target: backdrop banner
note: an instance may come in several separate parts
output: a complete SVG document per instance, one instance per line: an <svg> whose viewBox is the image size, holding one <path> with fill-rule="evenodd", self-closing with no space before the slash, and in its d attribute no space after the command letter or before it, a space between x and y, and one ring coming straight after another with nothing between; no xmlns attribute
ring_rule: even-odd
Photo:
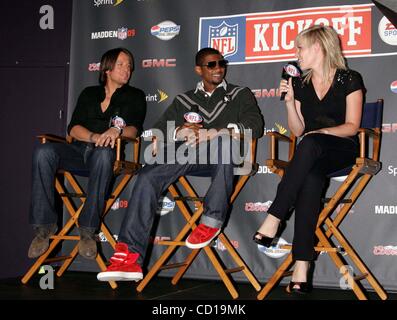
<svg viewBox="0 0 397 320"><path fill-rule="evenodd" d="M361 73L367 90L366 101L373 101L382 97L385 101L381 154L382 170L373 178L341 225L341 229L367 265L384 287L389 290L397 290L397 205L396 201L397 171L396 149L397 135L397 29L370 0L263 1L245 0L166 0L80 0L73 3L73 16L68 115L69 121L80 92L84 87L97 84L100 57L106 51L115 47L127 47L135 56L135 68L130 84L145 91L148 109L143 138L151 135L150 128L177 95L195 87L199 78L194 72L194 57L199 48L210 46L219 49L230 62L227 74L228 82L251 88L265 119L265 132L274 131L289 134L284 103L280 99L278 88L283 64L294 59L294 37L302 30L313 24L332 25L338 31L349 67ZM262 284L271 276L288 252L277 247L267 249L256 245L252 240L252 236L266 216L266 212L275 196L279 177L271 173L265 165L268 154L268 139L265 135L258 142L257 159L260 166L258 173L249 180L234 204L225 231L232 242ZM185 222L170 196L166 194L159 203L158 220L153 231L153 242L174 237ZM325 251L317 259L314 277L314 286L347 288L341 275ZM133 180L116 203L105 220L116 237L127 207L136 205L128 202ZM205 254L200 254L184 276L191 278L220 279ZM291 244L293 237L294 216L292 215L279 243ZM99 271L95 263L78 258L73 267L77 270ZM192 183L204 195L209 182L206 178L195 178ZM154 245L150 252L149 267L166 247ZM224 247L215 241L214 248L226 263L231 262ZM183 247L173 259L181 261L190 250ZM109 245L105 245L106 239L102 237L104 253L108 258L112 251ZM175 274L173 270L164 270L159 275L168 276ZM234 273L233 279L244 282L242 274ZM331 182L328 194L338 186L338 182ZM280 150L282 157L286 158L287 148ZM144 149L149 142L143 142Z"/></svg>

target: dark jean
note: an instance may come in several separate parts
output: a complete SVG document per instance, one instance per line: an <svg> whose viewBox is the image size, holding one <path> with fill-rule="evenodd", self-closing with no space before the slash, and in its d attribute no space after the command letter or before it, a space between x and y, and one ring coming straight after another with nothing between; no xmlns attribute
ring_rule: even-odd
<svg viewBox="0 0 397 320"><path fill-rule="evenodd" d="M32 183L31 198L30 223L35 226L40 225L45 225L57 223L58 215L55 209L55 190L54 186L56 170L61 169L73 172L76 174L84 172L88 175L88 183L86 192L87 196L85 203L79 218L79 226L86 228L92 231L98 229L105 202L105 198L108 192L113 176L113 167L115 160L115 150L108 147L95 147L93 143L74 142L70 144L60 143L48 143L39 145L34 152L32 160Z"/></svg>
<svg viewBox="0 0 397 320"><path fill-rule="evenodd" d="M142 264L145 256L149 241L150 234L156 213L159 198L167 189L170 184L177 180L180 176L191 175L202 175L212 177L211 184L204 198L204 212L199 222L208 226L216 228L221 228L226 219L229 206L229 201L233 190L234 180L234 170L235 166L232 164L222 164L222 160L217 164L157 164L147 165L140 170L135 178L135 183L129 201L129 205L122 223L118 240L127 244L130 251L135 252L140 254L138 263ZM218 150L219 160L222 159L221 153L221 146Z"/></svg>
<svg viewBox="0 0 397 320"><path fill-rule="evenodd" d="M327 175L342 169L353 165L358 154L358 144L349 138L342 138L330 135L322 134L308 134L298 145L294 157L287 168L283 177L277 188L276 198L268 210L269 213L281 220L285 220L293 206L295 209L295 218L294 235L292 253L295 260L310 261L314 259L315 255L314 247L315 243L315 230L321 207L321 199L327 179Z"/></svg>

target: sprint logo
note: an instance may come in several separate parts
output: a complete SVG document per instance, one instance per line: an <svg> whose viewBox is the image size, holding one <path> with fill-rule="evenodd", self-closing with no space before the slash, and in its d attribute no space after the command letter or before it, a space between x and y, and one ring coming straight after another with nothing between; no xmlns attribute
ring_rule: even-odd
<svg viewBox="0 0 397 320"><path fill-rule="evenodd" d="M111 5L115 7L121 4L124 0L94 0L94 6L98 7L104 5Z"/></svg>
<svg viewBox="0 0 397 320"><path fill-rule="evenodd" d="M157 89L157 93L153 94L147 94L146 99L147 102L155 102L160 103L168 99L168 97L167 93L159 89Z"/></svg>
<svg viewBox="0 0 397 320"><path fill-rule="evenodd" d="M168 97L168 96L165 92L161 90L157 90L160 96L160 98L159 103L165 101Z"/></svg>
<svg viewBox="0 0 397 320"><path fill-rule="evenodd" d="M275 123L275 125L277 128L279 133L281 134L285 134L287 131L287 129L286 129L281 125L277 123Z"/></svg>

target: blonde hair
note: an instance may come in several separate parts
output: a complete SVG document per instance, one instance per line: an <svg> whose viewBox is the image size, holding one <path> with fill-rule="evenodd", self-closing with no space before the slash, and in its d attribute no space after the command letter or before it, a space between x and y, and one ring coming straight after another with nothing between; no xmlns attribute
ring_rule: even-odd
<svg viewBox="0 0 397 320"><path fill-rule="evenodd" d="M310 46L317 42L320 46L324 56L323 72L324 76L323 81L326 82L330 80L333 70L338 69L347 69L346 63L341 49L340 40L337 33L332 27L321 25L314 25L300 32L296 38L296 45L303 42L307 45ZM312 76L312 70L308 69L303 73L304 82L308 83Z"/></svg>

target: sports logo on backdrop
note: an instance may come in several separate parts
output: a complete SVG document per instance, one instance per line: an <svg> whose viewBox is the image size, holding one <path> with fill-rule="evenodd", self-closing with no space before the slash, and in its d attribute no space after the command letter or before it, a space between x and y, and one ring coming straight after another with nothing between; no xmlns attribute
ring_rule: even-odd
<svg viewBox="0 0 397 320"><path fill-rule="evenodd" d="M91 34L91 40L103 39L110 38L116 38L120 40L124 40L128 38L129 37L134 37L136 33L136 29L129 29L125 27L121 27L116 30L112 30L93 32Z"/></svg>
<svg viewBox="0 0 397 320"><path fill-rule="evenodd" d="M375 214L380 215L396 215L397 213L397 206L395 205L375 205Z"/></svg>
<svg viewBox="0 0 397 320"><path fill-rule="evenodd" d="M220 51L226 59L226 56L230 62L239 62L244 60L245 44L245 25L246 21L244 16L237 17L233 16L234 17L208 18L200 18L199 43L199 48L207 47L211 47Z"/></svg>
<svg viewBox="0 0 397 320"><path fill-rule="evenodd" d="M216 48L222 53L225 58L232 56L237 52L238 46L238 24L233 25L229 25L224 21L219 25L214 27L212 26L209 27L209 36L208 47Z"/></svg>
<svg viewBox="0 0 397 320"><path fill-rule="evenodd" d="M121 40L125 40L127 37L128 29L126 28L119 28L117 32L117 38Z"/></svg>
<svg viewBox="0 0 397 320"><path fill-rule="evenodd" d="M199 29L199 48L210 46L221 51L231 64L262 63L280 61L287 61L295 58L295 46L294 39L299 32L314 24L330 25L336 30L340 37L345 57L360 56L370 56L372 52L371 25L372 21L371 12L373 4L353 5L304 8L272 12L262 12L229 16L201 17Z"/></svg>
<svg viewBox="0 0 397 320"><path fill-rule="evenodd" d="M117 210L121 208L128 208L128 200L120 200L120 198L117 198L117 199L113 204L111 208L111 210Z"/></svg>
<svg viewBox="0 0 397 320"><path fill-rule="evenodd" d="M385 17L383 17L380 21L378 27L378 32L381 39L386 43L390 45L397 45L397 28Z"/></svg>
<svg viewBox="0 0 397 320"><path fill-rule="evenodd" d="M151 28L151 34L161 40L169 40L173 38L179 34L180 30L180 25L176 25L173 21L168 21L168 20L160 23L156 25Z"/></svg>

